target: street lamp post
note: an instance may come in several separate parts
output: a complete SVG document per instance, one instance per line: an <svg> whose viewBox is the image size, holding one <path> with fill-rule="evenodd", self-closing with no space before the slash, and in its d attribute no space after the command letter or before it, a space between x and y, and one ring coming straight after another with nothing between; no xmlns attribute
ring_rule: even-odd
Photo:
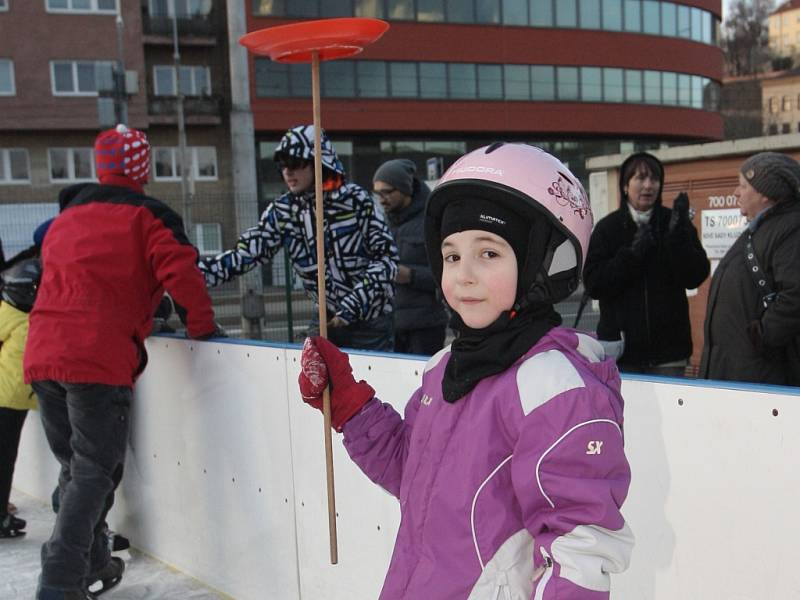
<svg viewBox="0 0 800 600"><path fill-rule="evenodd" d="M193 178L189 172L191 167L187 165L187 147L184 112L184 94L180 84L180 57L178 37L177 14L174 0L170 0L170 7L172 15L172 32L173 36L175 81L177 100L176 104L178 125L179 162L181 177L181 193L183 204L183 219L186 232L190 240L195 241L192 229L191 208L191 202L194 191Z"/></svg>

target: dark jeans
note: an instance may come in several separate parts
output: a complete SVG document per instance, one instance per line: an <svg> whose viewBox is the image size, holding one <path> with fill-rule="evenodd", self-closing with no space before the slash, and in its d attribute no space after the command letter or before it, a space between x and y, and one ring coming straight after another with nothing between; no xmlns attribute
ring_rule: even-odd
<svg viewBox="0 0 800 600"><path fill-rule="evenodd" d="M368 321L359 321L343 327L327 327L328 339L340 348L348 348L390 352L393 350L393 325L391 316L384 315ZM309 336L319 335L319 325L318 314L315 307L315 312L310 321L308 331Z"/></svg>
<svg viewBox="0 0 800 600"><path fill-rule="evenodd" d="M74 384L51 381L39 381L32 384L38 396L43 427L51 449L61 465L59 480L60 505L52 535L42 548L41 587L63 590L81 589L88 574L104 567L110 558L110 552L102 534L106 516L113 503L115 490L121 479L129 431L129 416L132 393L131 388L101 384Z"/></svg>
<svg viewBox="0 0 800 600"><path fill-rule="evenodd" d="M6 515L10 494L14 470L22 428L28 411L0 407L0 516Z"/></svg>
<svg viewBox="0 0 800 600"><path fill-rule="evenodd" d="M407 330L395 330L395 338L394 351L398 353L404 353L431 356L443 348L446 334L446 325L439 326L421 329Z"/></svg>

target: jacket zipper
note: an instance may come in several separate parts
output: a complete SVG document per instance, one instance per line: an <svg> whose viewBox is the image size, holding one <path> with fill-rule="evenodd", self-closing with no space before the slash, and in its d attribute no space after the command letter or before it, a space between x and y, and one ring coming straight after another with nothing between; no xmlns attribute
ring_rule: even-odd
<svg viewBox="0 0 800 600"><path fill-rule="evenodd" d="M538 582L536 589L536 593L533 600L543 600L544 596L545 590L553 573L553 561L543 546L540 551L544 559L545 566L545 570Z"/></svg>

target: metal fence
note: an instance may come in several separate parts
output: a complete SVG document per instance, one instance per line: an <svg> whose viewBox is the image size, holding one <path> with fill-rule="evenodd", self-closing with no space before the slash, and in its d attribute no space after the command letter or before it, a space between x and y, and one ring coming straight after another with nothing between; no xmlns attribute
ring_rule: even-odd
<svg viewBox="0 0 800 600"><path fill-rule="evenodd" d="M263 340L277 342L298 342L303 339L310 319L316 309L297 281L285 252L281 250L274 257L244 276L210 290L217 320L231 337ZM186 199L176 195L158 196L183 216L188 214L187 233L202 255L212 255L235 246L239 233L247 227L255 225L266 203L253 197L237 198L229 194L203 194ZM52 202L0 203L0 239L7 259L32 245L32 235L38 224L58 213L57 204ZM573 325L582 294L580 288L576 293L556 307L567 327ZM579 329L593 331L599 318L595 304L589 301L579 324ZM180 332L183 326L174 314L167 323Z"/></svg>

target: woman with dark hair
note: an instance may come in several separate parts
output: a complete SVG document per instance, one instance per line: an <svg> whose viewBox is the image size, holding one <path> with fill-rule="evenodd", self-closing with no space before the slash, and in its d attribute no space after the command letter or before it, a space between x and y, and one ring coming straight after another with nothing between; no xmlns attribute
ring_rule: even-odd
<svg viewBox="0 0 800 600"><path fill-rule="evenodd" d="M597 223L591 237L584 273L584 285L591 297L600 300L600 319L596 332L601 340L620 340L625 344L618 361L621 371L677 376L682 376L692 351L691 331L686 290L698 287L709 276L710 264L689 216L689 199L686 193L679 194L673 202L673 209L663 207L661 194L664 180L664 167L655 156L643 152L632 155L622 163L619 179L620 207Z"/></svg>

